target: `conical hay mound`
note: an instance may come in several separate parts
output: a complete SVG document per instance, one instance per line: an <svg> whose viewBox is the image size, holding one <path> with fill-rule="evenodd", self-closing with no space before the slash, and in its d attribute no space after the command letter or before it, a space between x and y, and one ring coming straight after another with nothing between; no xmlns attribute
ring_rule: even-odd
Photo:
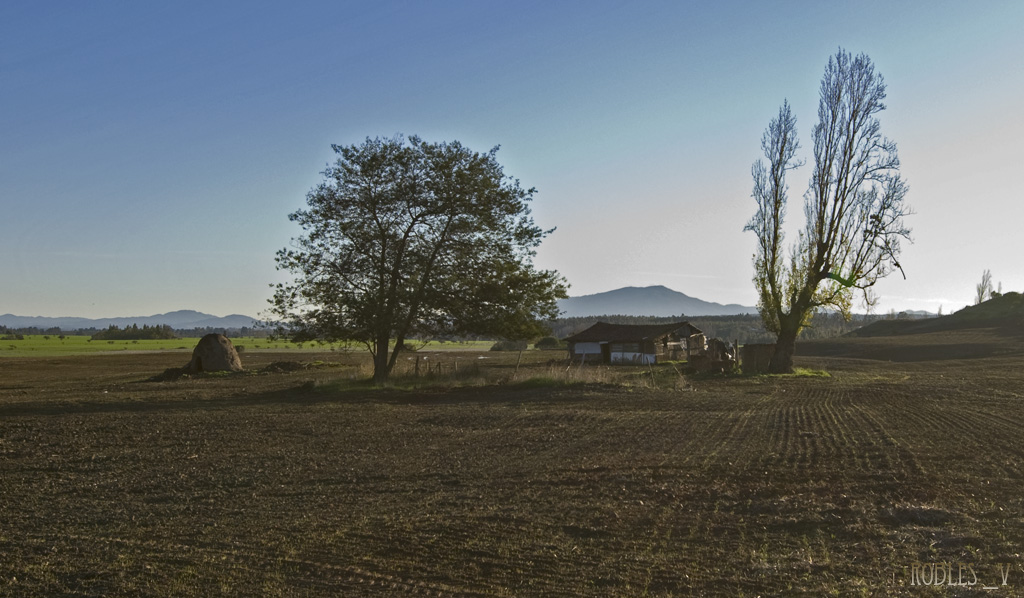
<svg viewBox="0 0 1024 598"><path fill-rule="evenodd" d="M186 367L188 373L228 371L242 371L243 367L239 356L230 339L220 334L207 334L199 342L193 352L192 359Z"/></svg>

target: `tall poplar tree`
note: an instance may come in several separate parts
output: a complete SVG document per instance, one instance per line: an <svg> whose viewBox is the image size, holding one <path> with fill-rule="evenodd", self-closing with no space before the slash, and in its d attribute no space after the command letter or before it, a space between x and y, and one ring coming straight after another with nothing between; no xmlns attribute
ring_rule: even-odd
<svg viewBox="0 0 1024 598"><path fill-rule="evenodd" d="M828 62L821 82L817 124L813 129L813 169L804 200L805 225L794 245L784 246L783 224L788 198L787 173L801 166L795 119L786 101L761 138L765 160L754 163L752 170L757 211L744 229L756 233L758 244L754 260L754 282L759 294L758 307L767 328L778 336L770 371L777 373L791 372L796 339L817 309L831 307L849 317L854 289L862 291L866 303L873 302L870 287L899 268L900 241L910 239L910 231L903 222L910 209L903 203L908 187L900 175L896 143L882 136L878 113L885 109L885 82L866 55L853 56L841 49Z"/></svg>

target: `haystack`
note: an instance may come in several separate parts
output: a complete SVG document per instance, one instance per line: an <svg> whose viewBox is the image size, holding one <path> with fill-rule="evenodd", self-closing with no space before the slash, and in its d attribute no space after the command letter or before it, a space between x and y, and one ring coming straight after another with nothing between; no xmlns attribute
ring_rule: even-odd
<svg viewBox="0 0 1024 598"><path fill-rule="evenodd" d="M243 369L239 356L231 341L222 334L207 334L199 342L193 352L192 359L184 369L189 373L228 371L242 371Z"/></svg>

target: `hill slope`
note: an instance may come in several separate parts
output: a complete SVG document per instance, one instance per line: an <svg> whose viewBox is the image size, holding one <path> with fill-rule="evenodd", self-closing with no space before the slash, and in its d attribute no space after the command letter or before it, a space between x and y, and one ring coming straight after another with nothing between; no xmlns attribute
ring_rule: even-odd
<svg viewBox="0 0 1024 598"><path fill-rule="evenodd" d="M1010 292L977 305L967 307L949 315L918 320L881 320L848 333L849 337L871 337L916 334L984 328L993 328L1012 333L1024 329L1024 295L1014 292Z"/></svg>
<svg viewBox="0 0 1024 598"><path fill-rule="evenodd" d="M1024 296L1018 293L1008 293L1002 296L975 306L970 306L950 315L922 320L882 320L863 327L836 339L797 342L797 354L803 356L850 357L901 362L979 358L1024 353Z"/></svg>
<svg viewBox="0 0 1024 598"><path fill-rule="evenodd" d="M659 285L647 287L627 287L601 293L567 298L558 302L563 317L582 317L607 315L654 316L660 317L684 316L708 316L750 314L757 314L756 308L734 304L724 305L717 303L705 301Z"/></svg>

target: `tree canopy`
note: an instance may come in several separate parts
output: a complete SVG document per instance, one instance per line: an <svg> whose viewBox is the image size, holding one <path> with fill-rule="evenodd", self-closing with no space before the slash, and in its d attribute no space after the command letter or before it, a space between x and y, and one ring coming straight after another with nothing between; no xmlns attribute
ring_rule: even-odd
<svg viewBox="0 0 1024 598"><path fill-rule="evenodd" d="M296 339L364 342L374 356L374 380L386 381L408 339L448 335L478 334L502 338L523 338L541 335L545 330L539 321L557 316L556 299L566 297L566 281L556 272L533 268L535 249L549 232L535 226L528 204L536 191L505 175L496 158L497 146L485 154L472 151L457 142L428 143L415 136L367 139L361 145L331 146L339 158L323 172L325 180L307 194L307 208L292 213L289 218L300 225L304 233L277 254L278 268L293 273L295 281L276 285L272 313L286 322Z"/></svg>
<svg viewBox="0 0 1024 598"><path fill-rule="evenodd" d="M899 269L900 241L911 237L903 218L910 212L904 202L908 187L900 175L896 144L882 135L878 113L885 109L886 85L867 55L853 56L841 49L828 62L821 82L817 123L813 129L813 169L804 199L805 224L796 242L787 249L784 245L783 223L788 197L787 173L803 165L797 157L799 146L795 120L786 101L761 138L766 162L758 160L752 170L757 211L744 230L754 231L758 242L754 262L754 282L759 294L759 309L767 329L777 335L776 353L769 369L774 372L791 372L796 337L817 309L831 307L849 317L854 289L862 291L866 305L874 302L870 289L878 280Z"/></svg>

